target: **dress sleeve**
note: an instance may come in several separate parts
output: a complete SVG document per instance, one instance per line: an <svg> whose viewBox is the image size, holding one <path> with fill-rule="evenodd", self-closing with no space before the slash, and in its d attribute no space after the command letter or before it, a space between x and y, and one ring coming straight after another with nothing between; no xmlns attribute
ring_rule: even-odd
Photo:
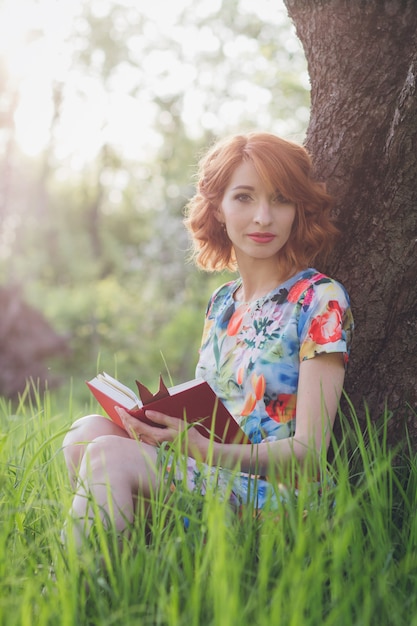
<svg viewBox="0 0 417 626"><path fill-rule="evenodd" d="M312 285L305 293L302 301L298 329L300 344L300 362L324 353L334 353L339 352L343 354L345 363L348 362L352 338L354 323L348 294L341 284L331 279L327 279Z"/></svg>

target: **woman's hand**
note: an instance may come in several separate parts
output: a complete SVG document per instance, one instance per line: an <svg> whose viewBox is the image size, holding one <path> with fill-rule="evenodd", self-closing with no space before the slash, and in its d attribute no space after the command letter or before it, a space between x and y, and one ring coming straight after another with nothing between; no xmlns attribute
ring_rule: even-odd
<svg viewBox="0 0 417 626"><path fill-rule="evenodd" d="M157 447L164 442L171 442L180 441L183 452L190 456L204 460L207 454L209 441L204 436L199 433L197 429L183 420L155 411L150 410L146 411L146 417L157 426L152 426L133 416L120 407L115 407L124 426L129 436L142 442L152 446Z"/></svg>

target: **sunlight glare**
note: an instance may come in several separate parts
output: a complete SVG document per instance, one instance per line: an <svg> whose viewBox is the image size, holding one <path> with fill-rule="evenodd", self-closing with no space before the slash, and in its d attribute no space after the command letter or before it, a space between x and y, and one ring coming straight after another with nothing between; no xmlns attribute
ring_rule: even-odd
<svg viewBox="0 0 417 626"><path fill-rule="evenodd" d="M20 102L17 107L15 115L16 133L16 138L23 151L30 156L36 156L46 147L49 137L50 126L52 113L52 98L44 97L50 94L50 83L46 77L35 77L33 78L28 78L22 82L20 90Z"/></svg>
<svg viewBox="0 0 417 626"><path fill-rule="evenodd" d="M17 95L15 108L7 112L14 116L16 141L25 153L33 156L52 146L57 159L65 159L78 169L95 160L105 144L110 144L130 159L144 158L159 147L161 139L155 128L160 110L155 102L156 97L166 102L182 93L183 103L182 118L190 136L196 138L209 128L214 132L228 126L230 118L237 122L249 113L256 112L259 105L267 105L270 97L267 87L251 84L242 78L230 86L223 72L206 65L198 66L195 59L219 52L221 45L227 58L241 60L243 72L261 71L263 60L257 53L256 42L241 34L230 40L221 40L210 26L201 25L201 21L220 8L222 0L152 0L57 0L0 0L0 60L5 72L6 87L9 93ZM119 28L114 24L115 32L121 32L129 21L129 13L145 17L143 31L132 32L126 42L127 58L119 62L104 79L105 52L99 46L91 48L88 22L82 12L89 11L98 20L106 18L114 7L126 12L119 14ZM239 11L256 12L260 19L277 25L287 20L285 5L278 0L240 0ZM231 93L235 98L209 110L199 87L208 88L214 81L219 90ZM183 10L195 16L199 27L179 18ZM54 88L63 97L59 109L54 108L53 97ZM90 55L88 65L79 60L84 50ZM300 44L289 39L285 44L290 51ZM171 40L181 52L180 58L168 44Z"/></svg>
<svg viewBox="0 0 417 626"><path fill-rule="evenodd" d="M23 151L30 155L35 155L44 149L48 142L51 118L53 112L51 94L53 82L59 78L63 80L69 67L68 53L63 44L69 33L75 5L68 3L60 3L55 0L40 0L36 3L30 0L5 0L0 7L0 54L10 91L15 91L19 95L15 112L16 138Z"/></svg>

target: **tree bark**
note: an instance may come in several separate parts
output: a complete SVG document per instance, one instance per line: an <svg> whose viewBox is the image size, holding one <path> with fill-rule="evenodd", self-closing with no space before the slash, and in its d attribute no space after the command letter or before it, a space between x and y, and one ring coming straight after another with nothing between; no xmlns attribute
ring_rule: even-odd
<svg viewBox="0 0 417 626"><path fill-rule="evenodd" d="M351 296L356 325L352 356L345 389L360 418L364 420L364 405L368 406L372 419L377 419L386 407L394 413L390 425L390 440L398 441L407 422L415 448L417 444L417 110L416 84L417 62L417 2L413 0L284 0L306 53L311 83L311 116L305 144L312 154L318 176L327 182L329 190L337 197L335 212L343 235L325 270L345 284Z"/></svg>

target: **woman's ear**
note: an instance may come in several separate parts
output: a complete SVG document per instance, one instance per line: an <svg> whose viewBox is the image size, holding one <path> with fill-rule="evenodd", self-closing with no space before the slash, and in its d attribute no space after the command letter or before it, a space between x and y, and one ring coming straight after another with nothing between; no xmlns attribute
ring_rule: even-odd
<svg viewBox="0 0 417 626"><path fill-rule="evenodd" d="M214 215L218 222L222 224L226 223L224 218L223 213L220 207L216 209Z"/></svg>

